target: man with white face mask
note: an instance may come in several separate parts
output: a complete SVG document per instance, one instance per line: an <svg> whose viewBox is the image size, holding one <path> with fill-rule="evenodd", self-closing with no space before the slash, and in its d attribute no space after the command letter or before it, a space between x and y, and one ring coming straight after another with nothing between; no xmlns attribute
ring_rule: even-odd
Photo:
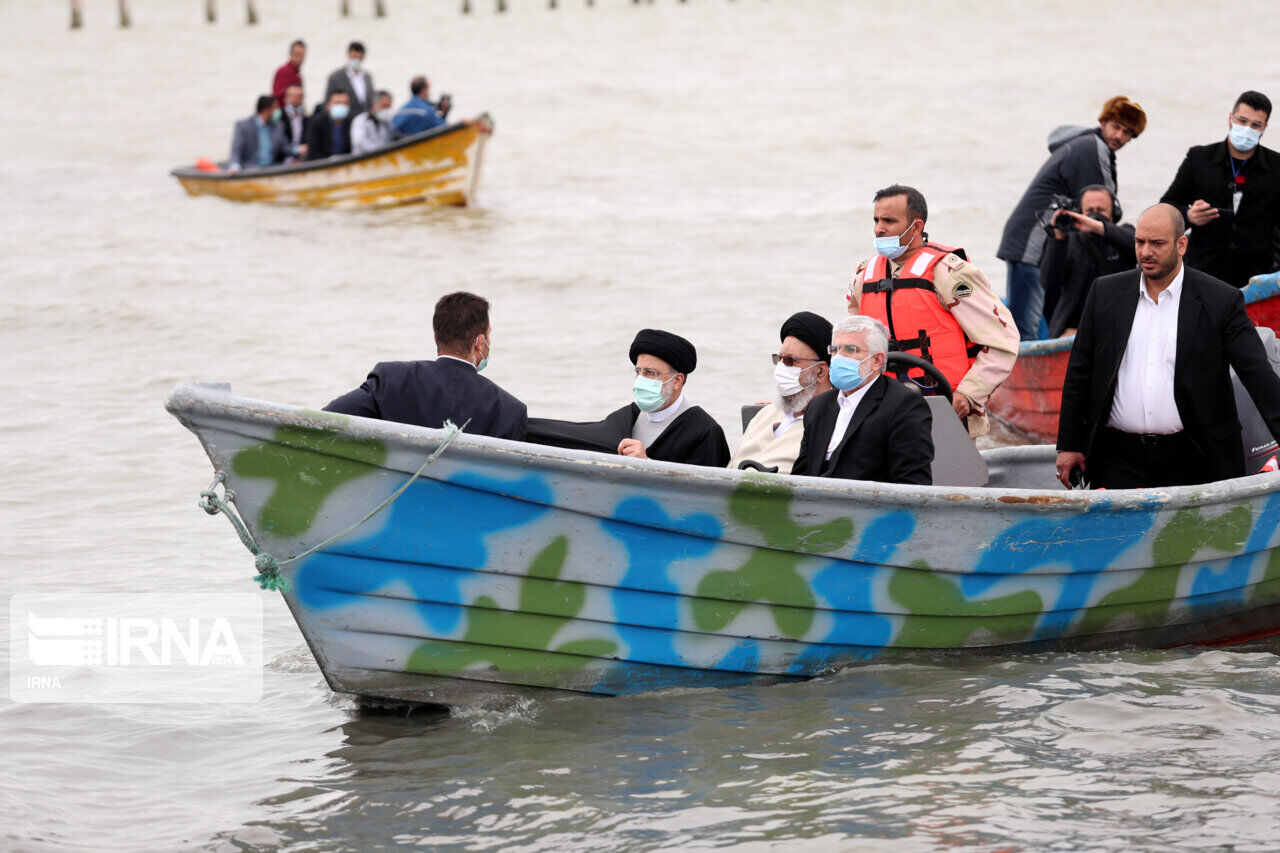
<svg viewBox="0 0 1280 853"><path fill-rule="evenodd" d="M964 251L931 243L925 231L928 211L924 196L913 187L896 184L876 192L872 205L876 254L860 265L847 293L849 313L871 316L888 329L890 349L922 357L944 373L952 388L955 415L965 421L972 438L987 433L989 426L985 412L986 401L1012 371L1018 354L1019 334L1009 310L998 300L984 274L965 259Z"/></svg>
<svg viewBox="0 0 1280 853"><path fill-rule="evenodd" d="M828 342L831 338L831 323L815 313L804 311L791 315L780 329L780 351L773 356L776 399L761 409L747 426L738 449L728 467L737 469L744 460L751 460L766 468L777 467L778 473L789 474L799 451L803 429L802 419L808 406L817 395L830 390Z"/></svg>
<svg viewBox="0 0 1280 853"><path fill-rule="evenodd" d="M378 94L373 110L357 115L352 122L351 133L351 146L353 154L363 154L382 149L390 145L393 135L391 120L394 114L391 93L382 90Z"/></svg>
<svg viewBox="0 0 1280 853"><path fill-rule="evenodd" d="M830 380L835 390L820 395L808 406L800 449L792 474L915 485L931 485L934 453L931 410L921 395L883 374L888 346L887 330L880 322L865 316L855 315L839 319L832 331Z"/></svg>
<svg viewBox="0 0 1280 853"><path fill-rule="evenodd" d="M1239 96L1228 117L1228 135L1225 140L1189 149L1174 180L1160 200L1180 209L1191 226L1185 264L1237 287L1244 287L1252 276L1276 270L1273 243L1276 227L1280 222L1280 154L1259 144L1269 120L1272 104L1264 94L1248 90Z"/></svg>
<svg viewBox="0 0 1280 853"><path fill-rule="evenodd" d="M358 41L354 41L349 44L347 64L337 69L329 76L326 89L326 100L335 92L345 92L349 98L350 109L352 117L370 109L376 91L371 75L363 66L365 51L364 45Z"/></svg>

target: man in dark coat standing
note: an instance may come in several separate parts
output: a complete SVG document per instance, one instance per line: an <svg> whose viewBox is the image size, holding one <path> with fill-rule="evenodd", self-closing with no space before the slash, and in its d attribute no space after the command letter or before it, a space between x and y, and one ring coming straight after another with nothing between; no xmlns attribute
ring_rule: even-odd
<svg viewBox="0 0 1280 853"><path fill-rule="evenodd" d="M1048 319L1049 335L1054 338L1074 334L1089 290L1094 280L1102 276L1133 269L1136 265L1133 225L1118 225L1120 207L1115 198L1104 186L1085 188L1079 199L1080 212L1058 209L1053 220L1053 239L1049 240L1041 265L1041 279L1045 292L1045 315Z"/></svg>
<svg viewBox="0 0 1280 853"><path fill-rule="evenodd" d="M1183 264L1187 241L1182 214L1172 205L1158 204L1144 212L1138 221L1134 240L1140 269L1100 278L1091 288L1072 350L1063 389L1058 440L1057 474L1066 486L1077 469L1095 486L1110 489L1194 485L1245 475L1242 431L1228 369L1233 367L1274 437L1280 437L1280 378L1274 373L1257 332L1247 318L1241 291Z"/></svg>
<svg viewBox="0 0 1280 853"><path fill-rule="evenodd" d="M325 96L326 100L335 92L347 93L352 119L356 115L369 109L376 95L376 91L371 75L363 66L365 51L364 45L358 41L352 41L349 46L347 63L331 73L327 81Z"/></svg>
<svg viewBox="0 0 1280 853"><path fill-rule="evenodd" d="M522 441L526 438L527 412L524 404L479 373L488 362L492 337L488 301L472 293L458 292L443 296L434 307L433 328L438 354L436 361L384 362L377 364L360 387L331 401L324 410L440 429L447 419L470 433Z"/></svg>
<svg viewBox="0 0 1280 853"><path fill-rule="evenodd" d="M879 321L863 315L848 315L835 323L832 334L830 380L835 389L815 398L806 411L801 448L791 474L917 485L931 485L934 453L931 410L921 395L883 375L888 345L888 331Z"/></svg>
<svg viewBox="0 0 1280 853"><path fill-rule="evenodd" d="M1174 179L1160 201L1177 206L1191 226L1185 261L1188 265L1237 287L1244 287L1252 276L1272 272L1278 267L1274 255L1275 232L1280 222L1280 155L1258 143L1266 128L1272 107L1270 100L1260 92L1248 91L1240 94L1229 116L1229 136L1223 141L1190 148Z"/></svg>
<svg viewBox="0 0 1280 853"><path fill-rule="evenodd" d="M1037 214L1049 207L1053 194L1078 198L1084 187L1101 184L1114 194L1117 190L1115 152L1145 130L1147 116L1140 106L1124 96L1116 96L1106 102L1099 117L1099 126L1092 129L1076 126L1058 127L1049 136L1050 158L1043 164L1006 222L996 256L1008 265L1007 300L1022 340L1038 339L1044 297L1039 272L1047 235L1037 220Z"/></svg>

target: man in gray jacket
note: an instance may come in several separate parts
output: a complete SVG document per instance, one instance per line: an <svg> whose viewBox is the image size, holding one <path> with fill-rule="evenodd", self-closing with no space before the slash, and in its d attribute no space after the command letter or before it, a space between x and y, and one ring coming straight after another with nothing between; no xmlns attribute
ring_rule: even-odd
<svg viewBox="0 0 1280 853"><path fill-rule="evenodd" d="M364 45L358 41L352 41L349 46L347 63L331 73L328 79L325 96L326 102L334 92L345 92L349 95L350 114L352 118L361 113L369 110L376 93L371 75L363 66L365 51Z"/></svg>
<svg viewBox="0 0 1280 853"><path fill-rule="evenodd" d="M262 95L257 99L255 115L236 122L233 133L233 137L227 170L233 172L243 169L261 168L281 163L290 153L291 147L285 138L281 126L271 120L277 104L271 95Z"/></svg>
<svg viewBox="0 0 1280 853"><path fill-rule="evenodd" d="M1054 195L1078 198L1083 189L1092 185L1101 185L1114 195L1117 190L1115 152L1144 131L1147 119L1141 106L1124 96L1116 96L1106 102L1099 117L1099 126L1091 129L1078 126L1061 126L1051 133L1048 142L1051 155L1033 179L1004 226L997 257L1008 263L1007 300L1022 340L1038 339L1044 299L1039 270L1048 234L1037 222L1037 214L1049 207Z"/></svg>

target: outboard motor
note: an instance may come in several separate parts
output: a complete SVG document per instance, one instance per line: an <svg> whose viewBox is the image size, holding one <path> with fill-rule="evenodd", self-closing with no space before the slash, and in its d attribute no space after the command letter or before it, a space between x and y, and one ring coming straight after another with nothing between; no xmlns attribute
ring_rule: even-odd
<svg viewBox="0 0 1280 853"><path fill-rule="evenodd" d="M1278 446L1265 422L1233 369L1230 374L1234 389L1235 399L1241 425L1246 474L1257 474L1269 459L1277 454ZM1280 375L1280 344L1273 329L1261 326L1256 328L1274 372Z"/></svg>

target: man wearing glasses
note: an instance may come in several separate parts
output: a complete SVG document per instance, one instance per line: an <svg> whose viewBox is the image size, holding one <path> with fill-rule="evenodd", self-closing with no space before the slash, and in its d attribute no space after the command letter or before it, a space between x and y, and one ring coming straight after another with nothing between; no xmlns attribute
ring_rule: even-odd
<svg viewBox="0 0 1280 853"><path fill-rule="evenodd" d="M687 399L684 393L687 376L696 368L696 350L688 340L666 331L643 328L634 338L629 354L634 367L633 396L634 402L610 414L605 422L624 436L617 446L617 452L624 456L722 468L729 462L730 454L723 430L707 412Z"/></svg>
<svg viewBox="0 0 1280 853"><path fill-rule="evenodd" d="M1248 90L1239 96L1229 116L1229 132L1226 140L1189 149L1172 183L1160 201L1176 206L1191 225L1185 259L1187 265L1240 288L1246 285L1252 276L1273 271L1277 265L1273 255L1273 241L1280 211L1280 155L1258 144L1268 122L1272 106L1266 95Z"/></svg>
<svg viewBox="0 0 1280 853"><path fill-rule="evenodd" d="M767 468L777 467L777 473L790 473L800 448L803 416L813 399L832 388L828 377L830 357L827 351L832 331L831 322L813 312L800 311L788 318L780 329L780 350L772 356L776 391L775 400L762 408L747 426L738 449L728 466L737 469L745 460L752 460Z"/></svg>
<svg viewBox="0 0 1280 853"><path fill-rule="evenodd" d="M888 347L888 329L868 316L854 315L841 318L834 326L831 347L830 380L835 390L819 395L807 409L801 445L792 474L929 486L934 453L931 410L921 395L883 375Z"/></svg>

